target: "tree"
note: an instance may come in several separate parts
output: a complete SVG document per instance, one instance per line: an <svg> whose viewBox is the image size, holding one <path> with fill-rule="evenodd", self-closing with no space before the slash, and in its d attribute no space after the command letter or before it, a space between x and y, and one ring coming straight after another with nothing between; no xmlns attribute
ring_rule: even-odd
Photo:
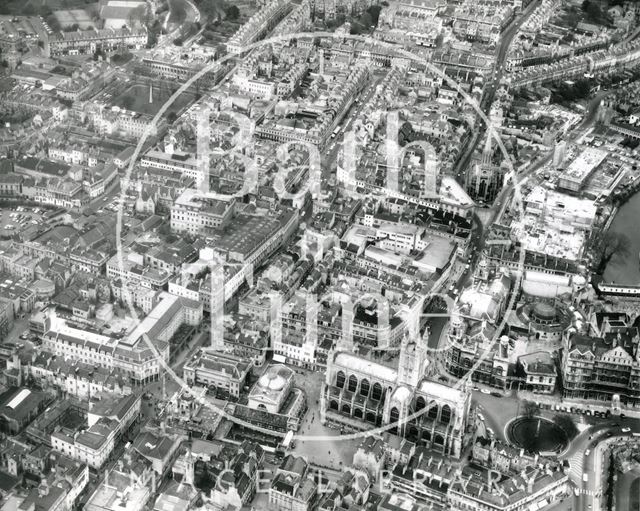
<svg viewBox="0 0 640 511"><path fill-rule="evenodd" d="M176 120L177 118L177 114L173 111L171 111L167 116L167 120L169 124L173 124Z"/></svg>
<svg viewBox="0 0 640 511"><path fill-rule="evenodd" d="M359 22L364 26L364 30L369 30L371 26L375 25L374 24L372 15L368 12L365 12L360 18Z"/></svg>
<svg viewBox="0 0 640 511"><path fill-rule="evenodd" d="M240 12L239 8L235 5L229 5L225 10L225 14L227 19L232 20L236 20L240 17Z"/></svg>
<svg viewBox="0 0 640 511"><path fill-rule="evenodd" d="M225 12L225 9L223 9L223 0L202 0L196 1L199 11L209 20L215 20L219 19L221 13Z"/></svg>
<svg viewBox="0 0 640 511"><path fill-rule="evenodd" d="M373 5L368 8L367 11L371 16L373 22L372 24L376 26L378 25L379 17L381 10L381 6L377 5Z"/></svg>
<svg viewBox="0 0 640 511"><path fill-rule="evenodd" d="M592 21L598 22L602 20L603 16L602 10L598 2L591 0L584 0L582 4L582 9Z"/></svg>
<svg viewBox="0 0 640 511"><path fill-rule="evenodd" d="M133 97L126 95L122 100L122 107L126 110L131 110L135 103L135 99Z"/></svg>
<svg viewBox="0 0 640 511"><path fill-rule="evenodd" d="M573 419L569 415L563 414L559 414L554 416L553 421L556 425L560 427L566 434L568 439L571 440L576 437L579 432L577 427Z"/></svg>
<svg viewBox="0 0 640 511"><path fill-rule="evenodd" d="M540 408L538 404L532 401L524 401L522 408L522 413L526 418L531 418L535 416L539 413Z"/></svg>
<svg viewBox="0 0 640 511"><path fill-rule="evenodd" d="M630 254L631 247L631 243L629 238L626 234L618 232L609 231L598 234L594 241L593 248L595 257L599 261L597 266L596 273L601 275L604 271L609 263L615 256L624 257Z"/></svg>
<svg viewBox="0 0 640 511"><path fill-rule="evenodd" d="M134 28L139 25L145 25L147 20L147 5L140 5L129 12L128 20L130 28Z"/></svg>

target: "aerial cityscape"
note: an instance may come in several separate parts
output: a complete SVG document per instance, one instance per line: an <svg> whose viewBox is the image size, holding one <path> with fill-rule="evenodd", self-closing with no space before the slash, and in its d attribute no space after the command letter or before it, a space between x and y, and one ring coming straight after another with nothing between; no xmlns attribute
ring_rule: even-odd
<svg viewBox="0 0 640 511"><path fill-rule="evenodd" d="M640 511L640 151L640 0L0 0L0 511Z"/></svg>

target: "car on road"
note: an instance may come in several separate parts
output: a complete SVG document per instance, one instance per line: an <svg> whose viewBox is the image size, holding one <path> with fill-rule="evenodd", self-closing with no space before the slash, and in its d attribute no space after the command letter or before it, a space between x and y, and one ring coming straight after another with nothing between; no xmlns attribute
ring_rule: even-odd
<svg viewBox="0 0 640 511"><path fill-rule="evenodd" d="M584 457L588 457L591 453L591 450L589 449L587 449L584 454L586 456Z"/></svg>
<svg viewBox="0 0 640 511"><path fill-rule="evenodd" d="M494 391L489 393L491 394L490 395L498 398L502 398L504 396L498 392Z"/></svg>
<svg viewBox="0 0 640 511"><path fill-rule="evenodd" d="M482 415L484 414L478 413L477 416L480 420L484 422L485 420L484 416Z"/></svg>
<svg viewBox="0 0 640 511"><path fill-rule="evenodd" d="M492 393L487 389L483 389L485 388L481 389L480 388L480 392L483 392L481 393L489 395Z"/></svg>
<svg viewBox="0 0 640 511"><path fill-rule="evenodd" d="M629 427L625 427L620 430L624 433L628 433L632 431L631 430Z"/></svg>
<svg viewBox="0 0 640 511"><path fill-rule="evenodd" d="M488 434L492 437L496 436L495 435L495 432L491 429L493 428L487 427L486 430Z"/></svg>

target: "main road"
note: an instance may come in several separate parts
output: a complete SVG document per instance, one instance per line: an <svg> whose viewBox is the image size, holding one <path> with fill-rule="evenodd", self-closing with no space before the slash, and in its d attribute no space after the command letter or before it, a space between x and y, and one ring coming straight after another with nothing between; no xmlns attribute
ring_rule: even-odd
<svg viewBox="0 0 640 511"><path fill-rule="evenodd" d="M572 443L564 458L569 460L571 477L577 488L576 506L575 510L600 510L606 499L603 486L607 481L608 455L608 448L610 444L631 440L633 433L640 434L640 421L636 419L620 419L612 418L609 423L601 423L591 427L579 435Z"/></svg>
<svg viewBox="0 0 640 511"><path fill-rule="evenodd" d="M504 65L511 43L522 25L541 2L541 0L533 0L519 16L514 18L503 32L501 36L497 52L495 68L491 80L487 83L479 106L483 113L488 116L493 102L495 98L495 93L499 87L504 74ZM471 139L467 145L463 154L454 168L454 173L460 179L464 170L468 168L469 162L475 150L480 138L480 125L474 129Z"/></svg>

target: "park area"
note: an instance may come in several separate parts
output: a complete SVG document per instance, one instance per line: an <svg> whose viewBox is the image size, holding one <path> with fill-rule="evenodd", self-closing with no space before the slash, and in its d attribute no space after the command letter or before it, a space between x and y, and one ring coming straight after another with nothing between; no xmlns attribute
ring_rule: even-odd
<svg viewBox="0 0 640 511"><path fill-rule="evenodd" d="M153 85L145 84L136 84L132 85L114 99L113 104L121 108L142 114L155 115L177 89L172 88L164 83L154 83ZM188 92L184 92L175 100L167 110L164 115L166 118L172 112L176 115L195 100L195 94Z"/></svg>
<svg viewBox="0 0 640 511"><path fill-rule="evenodd" d="M81 9L89 5L97 3L95 0L2 0L0 3L0 14L7 14L31 16L36 15L48 15L54 11L68 9Z"/></svg>

